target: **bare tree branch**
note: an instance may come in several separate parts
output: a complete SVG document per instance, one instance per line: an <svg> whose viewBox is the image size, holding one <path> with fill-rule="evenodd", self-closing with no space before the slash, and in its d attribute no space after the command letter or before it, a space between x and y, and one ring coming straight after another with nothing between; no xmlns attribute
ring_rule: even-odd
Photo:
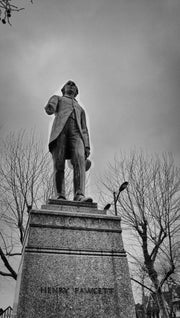
<svg viewBox="0 0 180 318"><path fill-rule="evenodd" d="M2 248L0 246L0 256L5 267L9 272L10 273L0 272L0 274L4 276L8 276L12 277L16 280L17 279L17 275L16 273L11 266L7 259L7 258L3 252Z"/></svg>
<svg viewBox="0 0 180 318"><path fill-rule="evenodd" d="M140 282L132 277L131 276L131 280L137 283L141 286L145 288L151 292L154 293L154 290L153 290Z"/></svg>
<svg viewBox="0 0 180 318"><path fill-rule="evenodd" d="M10 20L13 12L19 12L25 9L23 7L19 7L19 5L17 5L11 2L11 0L0 0L0 19L4 25L5 24L8 22L9 25L11 25ZM33 3L33 0L30 0L31 3Z"/></svg>

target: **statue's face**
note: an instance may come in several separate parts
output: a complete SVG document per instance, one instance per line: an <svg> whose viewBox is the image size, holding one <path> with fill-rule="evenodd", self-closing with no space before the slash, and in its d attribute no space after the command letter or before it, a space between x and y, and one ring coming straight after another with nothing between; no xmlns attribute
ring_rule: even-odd
<svg viewBox="0 0 180 318"><path fill-rule="evenodd" d="M75 96L77 92L77 88L75 83L73 81L69 81L65 84L64 89L65 95L66 93L69 94L73 95Z"/></svg>

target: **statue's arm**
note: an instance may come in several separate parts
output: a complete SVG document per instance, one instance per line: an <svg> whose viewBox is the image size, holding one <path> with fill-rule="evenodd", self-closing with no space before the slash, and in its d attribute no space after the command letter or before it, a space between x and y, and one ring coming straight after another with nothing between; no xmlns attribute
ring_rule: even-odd
<svg viewBox="0 0 180 318"><path fill-rule="evenodd" d="M59 98L57 95L55 95L51 97L48 102L46 106L45 105L45 110L48 115L51 115L57 112L57 110Z"/></svg>
<svg viewBox="0 0 180 318"><path fill-rule="evenodd" d="M81 119L81 127L84 139L85 145L85 147L88 151L89 149L88 153L88 157L90 153L90 147L89 135L87 126L86 121L86 117L85 112L86 111L82 110Z"/></svg>

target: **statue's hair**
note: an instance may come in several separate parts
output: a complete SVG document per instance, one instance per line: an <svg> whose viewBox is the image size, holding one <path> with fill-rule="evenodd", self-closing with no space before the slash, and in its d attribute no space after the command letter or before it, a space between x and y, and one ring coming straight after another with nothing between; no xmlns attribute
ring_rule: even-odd
<svg viewBox="0 0 180 318"><path fill-rule="evenodd" d="M65 83L61 90L61 91L64 96L65 92L65 87L66 85L69 81L66 83ZM78 89L77 85L72 81L75 85L76 89L75 98L77 96L79 92Z"/></svg>

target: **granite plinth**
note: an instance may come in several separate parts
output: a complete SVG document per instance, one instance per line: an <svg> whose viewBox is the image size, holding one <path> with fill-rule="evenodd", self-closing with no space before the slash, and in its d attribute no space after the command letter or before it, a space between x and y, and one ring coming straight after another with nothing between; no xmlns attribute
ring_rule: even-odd
<svg viewBox="0 0 180 318"><path fill-rule="evenodd" d="M96 207L91 205L90 207L86 204L74 205L70 205L70 212L65 209L69 206L50 201L42 210L32 210L29 217L26 239L24 243L23 254L22 260L19 271L17 296L14 307L14 317L19 318L66 318L74 317L77 318L116 318L135 318L135 313L127 260L122 241L121 234L120 218L104 215L104 211L95 212ZM53 205L56 209L51 209ZM86 212L88 207L89 213ZM56 206L60 206L59 210Z"/></svg>

